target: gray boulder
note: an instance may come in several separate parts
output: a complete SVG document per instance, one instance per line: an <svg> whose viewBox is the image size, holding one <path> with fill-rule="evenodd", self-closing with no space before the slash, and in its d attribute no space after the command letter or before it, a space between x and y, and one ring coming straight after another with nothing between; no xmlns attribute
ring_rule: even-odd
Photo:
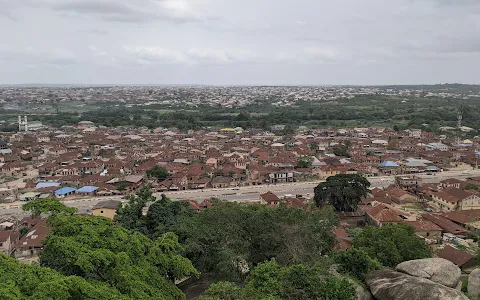
<svg viewBox="0 0 480 300"><path fill-rule="evenodd" d="M470 273L468 279L468 285L467 289L469 297L473 299L480 299L480 269L477 268Z"/></svg>
<svg viewBox="0 0 480 300"><path fill-rule="evenodd" d="M459 291L462 291L463 283L464 282L460 281L459 282L456 288L455 289Z"/></svg>
<svg viewBox="0 0 480 300"><path fill-rule="evenodd" d="M375 299L380 300L427 300L468 300L468 298L459 291L434 282L430 280L405 274L391 270L386 269L375 271L368 275L366 279L366 283Z"/></svg>
<svg viewBox="0 0 480 300"><path fill-rule="evenodd" d="M408 261L400 263L396 268L397 271L410 275L427 279L449 287L456 288L458 285L460 280L461 272L460 268L453 263L447 260L440 258L429 258L427 259L421 259Z"/></svg>

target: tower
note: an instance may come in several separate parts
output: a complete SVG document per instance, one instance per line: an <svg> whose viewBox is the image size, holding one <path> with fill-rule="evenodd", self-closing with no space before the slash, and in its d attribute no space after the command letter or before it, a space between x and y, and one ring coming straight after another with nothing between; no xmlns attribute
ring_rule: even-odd
<svg viewBox="0 0 480 300"><path fill-rule="evenodd" d="M458 146L461 142L460 136L461 130L462 118L462 114L460 110L458 110L457 120L457 124L455 140L455 144Z"/></svg>
<svg viewBox="0 0 480 300"><path fill-rule="evenodd" d="M28 123L27 116L24 116L24 118L22 122L22 117L20 116L18 116L19 132L22 131L28 131Z"/></svg>

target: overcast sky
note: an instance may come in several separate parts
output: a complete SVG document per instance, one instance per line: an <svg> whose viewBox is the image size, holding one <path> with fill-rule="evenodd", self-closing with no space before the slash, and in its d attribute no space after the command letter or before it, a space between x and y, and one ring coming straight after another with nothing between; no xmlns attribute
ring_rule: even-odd
<svg viewBox="0 0 480 300"><path fill-rule="evenodd" d="M0 0L0 84L29 83L120 84L376 84L480 83L480 0L212 0Z"/></svg>

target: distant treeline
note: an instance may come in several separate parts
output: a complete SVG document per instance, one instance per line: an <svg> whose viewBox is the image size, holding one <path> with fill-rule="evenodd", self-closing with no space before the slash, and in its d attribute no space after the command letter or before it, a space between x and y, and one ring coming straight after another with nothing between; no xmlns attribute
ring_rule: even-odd
<svg viewBox="0 0 480 300"><path fill-rule="evenodd" d="M132 107L108 105L81 114L73 112L61 112L57 115L36 116L32 118L54 126L73 125L82 120L91 121L98 125L111 126L145 126L149 128L166 127L176 127L181 130L198 129L209 126L256 128L262 128L267 129L276 124L282 124L294 127L304 125L310 128L360 126L382 125L391 126L396 125L398 129L413 128L421 128L427 131L437 131L440 126L455 126L459 110L463 113L463 125L476 129L480 129L480 121L477 117L480 113L479 99L420 98L379 95L365 95L355 97L351 99L340 99L332 101L320 102L301 101L290 107L279 107L268 104L256 104L240 108L202 107L190 107L140 106Z"/></svg>

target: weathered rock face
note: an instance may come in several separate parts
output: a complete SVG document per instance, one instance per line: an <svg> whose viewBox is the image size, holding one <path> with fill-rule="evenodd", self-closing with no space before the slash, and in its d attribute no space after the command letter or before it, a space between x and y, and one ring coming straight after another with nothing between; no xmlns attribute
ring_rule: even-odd
<svg viewBox="0 0 480 300"><path fill-rule="evenodd" d="M396 270L403 273L417 277L425 278L443 285L454 288L458 286L460 280L461 272L460 268L451 262L447 260L440 258L431 258L427 259L421 259L408 261L401 263L397 265Z"/></svg>
<svg viewBox="0 0 480 300"><path fill-rule="evenodd" d="M434 300L468 300L468 298L459 291L423 278L408 275L391 270L384 269L373 272L367 276L366 283L374 297L378 300Z"/></svg>
<svg viewBox="0 0 480 300"><path fill-rule="evenodd" d="M356 291L356 300L374 300L373 296L367 288L363 286L359 285L355 283Z"/></svg>
<svg viewBox="0 0 480 300"><path fill-rule="evenodd" d="M480 269L477 268L471 272L468 278L468 285L467 289L469 297L473 299L480 299Z"/></svg>

